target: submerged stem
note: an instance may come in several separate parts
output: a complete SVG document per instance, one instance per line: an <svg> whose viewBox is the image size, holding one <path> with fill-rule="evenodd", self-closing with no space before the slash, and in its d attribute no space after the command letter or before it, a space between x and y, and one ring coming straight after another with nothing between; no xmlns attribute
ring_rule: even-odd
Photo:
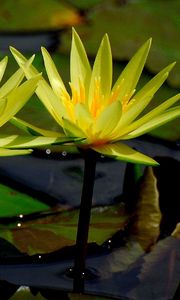
<svg viewBox="0 0 180 300"><path fill-rule="evenodd" d="M74 292L82 293L84 290L84 282L86 274L86 268L85 263L87 251L88 237L89 228L90 222L91 211L93 191L94 185L95 173L96 167L97 153L91 150L83 150L85 163L84 168L84 174L82 191L79 217L77 233L76 242L76 251L74 267L73 274L74 272Z"/></svg>

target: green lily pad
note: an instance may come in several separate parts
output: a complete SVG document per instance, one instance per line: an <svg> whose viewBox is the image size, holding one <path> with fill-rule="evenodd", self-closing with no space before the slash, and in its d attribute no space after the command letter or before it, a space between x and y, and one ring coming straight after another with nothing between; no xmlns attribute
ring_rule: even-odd
<svg viewBox="0 0 180 300"><path fill-rule="evenodd" d="M39 253L48 253L62 248L66 246L70 246L75 244L79 211L77 208L76 210L60 212L58 215L52 215L42 218L36 219L32 221L21 222L21 226L17 226L17 224L6 226L1 226L0 236L11 243L21 252L31 255ZM96 242L97 244L101 244L109 238L116 232L124 227L129 222L129 216L125 213L125 209L123 205L115 205L108 207L101 207L92 209L91 222L89 234L89 242Z"/></svg>
<svg viewBox="0 0 180 300"><path fill-rule="evenodd" d="M173 61L177 61L177 64L169 77L168 82L175 87L180 87L180 44L178 43L180 26L179 17L180 1L168 1L160 0L156 1L144 0L145 1L138 0L136 1L126 1L126 4L122 5L118 5L118 1L104 1L88 12L87 17L88 23L84 25L78 26L76 28L86 46L88 54L94 56L97 51L100 41L105 33L109 34L113 55L117 60L129 60L138 47L144 43L149 37L153 37L153 43L146 66L151 72L156 73L166 65ZM70 39L71 33L64 33L61 43L60 50L69 51Z"/></svg>
<svg viewBox="0 0 180 300"><path fill-rule="evenodd" d="M0 21L0 25L1 31L6 32L10 31L12 32L34 30L48 30L59 29L68 26L72 26L81 22L81 18L77 10L71 6L66 3L61 3L60 1L50 0L38 0L40 1L33 0L29 1L23 0L18 0L15 2L11 0L2 0L1 3Z"/></svg>
<svg viewBox="0 0 180 300"><path fill-rule="evenodd" d="M78 0L79 1L75 0L69 0L70 3L74 6L80 9L89 9L102 2L104 1L102 0Z"/></svg>
<svg viewBox="0 0 180 300"><path fill-rule="evenodd" d="M32 197L25 193L19 191L13 188L7 186L3 184L0 184L0 217L8 217L21 214L23 215L41 211L48 210L49 206L40 201L39 200Z"/></svg>

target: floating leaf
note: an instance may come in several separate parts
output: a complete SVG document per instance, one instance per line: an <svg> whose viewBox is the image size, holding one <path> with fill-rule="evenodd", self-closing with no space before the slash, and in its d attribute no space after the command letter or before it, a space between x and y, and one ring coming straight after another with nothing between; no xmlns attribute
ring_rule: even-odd
<svg viewBox="0 0 180 300"><path fill-rule="evenodd" d="M34 0L28 1L24 0L13 2L10 0L2 0L1 3L0 21L0 25L1 31L16 31L39 30L46 30L59 29L65 26L71 26L77 24L81 22L81 18L77 10L71 6L64 3L60 3L60 1L50 0L40 0L38 1Z"/></svg>
<svg viewBox="0 0 180 300"><path fill-rule="evenodd" d="M138 47L140 45L150 37L153 37L153 43L152 50L146 65L149 70L156 73L171 61L177 61L178 63L169 77L169 82L175 87L180 87L180 55L180 44L176 42L179 40L179 33L180 25L178 12L180 7L179 1L170 1L172 2L161 0L157 1L143 0L145 1L137 0L135 1L126 1L125 5L121 5L120 1L104 1L88 12L87 17L89 22L87 24L80 26L77 30L83 37L88 53L91 55L95 54L98 46L98 42L106 31L110 38L114 58L117 58L121 60L129 60L132 55ZM66 49L67 41L67 34L65 34L61 47ZM91 26L88 26L90 21Z"/></svg>
<svg viewBox="0 0 180 300"><path fill-rule="evenodd" d="M105 0L85 0L87 1L81 0L70 0L68 1L76 7L80 9L89 9L100 3L104 1Z"/></svg>
<svg viewBox="0 0 180 300"><path fill-rule="evenodd" d="M0 236L13 244L20 251L31 255L39 253L48 253L62 248L66 246L70 246L75 244L79 211L77 208L76 210L60 212L60 213L42 218L36 219L32 221L20 222L17 224L11 225L8 227L1 226ZM109 238L116 232L124 228L124 227L128 222L129 218L127 214L125 214L125 210L123 205L114 205L114 206L94 208L92 211L91 222L89 236L89 242L96 242L97 244L101 244Z"/></svg>
<svg viewBox="0 0 180 300"><path fill-rule="evenodd" d="M48 210L49 206L38 200L39 199L34 198L27 194L23 192L21 192L4 184L0 184L0 206L1 208L0 213L0 217L8 217L17 215L22 214L27 214L41 211Z"/></svg>

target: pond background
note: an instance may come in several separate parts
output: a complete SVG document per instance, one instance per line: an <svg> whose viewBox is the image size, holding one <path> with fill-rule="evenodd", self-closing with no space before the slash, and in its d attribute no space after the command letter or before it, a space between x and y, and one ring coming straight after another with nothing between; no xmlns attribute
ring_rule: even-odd
<svg viewBox="0 0 180 300"><path fill-rule="evenodd" d="M0 56L9 55L9 63L3 80L7 79L17 66L8 49L9 45L13 46L28 56L36 52L35 66L45 74L43 63L40 51L40 46L45 46L51 53L64 82L69 83L69 58L71 35L71 29L73 25L81 37L92 63L103 35L107 32L110 39L114 61L114 81L138 47L150 37L154 38L145 69L138 88L151 78L161 69L173 61L178 61L167 81L156 95L155 99L147 109L149 109L167 99L178 92L180 85L180 45L179 40L180 18L179 14L180 5L179 1L160 0L156 1L144 0L113 0L105 1L99 0L83 1L33 0L29 1L17 0L1 0L0 25ZM0 158L0 170L1 180L0 184L1 250L1 260L20 257L25 254L33 255L51 253L66 246L73 246L76 232L76 222L79 203L83 171L83 160L75 153L68 153L67 148L53 147L49 149L40 149L28 157ZM126 198L133 202L133 191L140 188L135 186L142 175L145 182L159 192L160 212L163 216L157 225L161 227L161 237L165 238L155 249L155 265L162 264L159 258L165 250L167 262L166 266L170 277L164 278L161 273L163 285L156 285L155 291L164 297L172 297L177 289L179 277L179 240L166 240L172 239L171 235L180 219L178 176L180 168L180 120L177 119L139 139L132 141L131 145L143 152L153 157L157 157L161 163L161 167L147 178L144 174L144 169L137 166L126 176L127 164L103 158L98 163L93 203L94 206L100 206L99 210L95 208L93 223L90 235L90 241L109 247L108 240L128 223L129 216L121 205ZM112 262L107 264L102 274L107 274L113 269L110 281L87 287L87 292L103 296L122 297L131 297L128 299L144 299L144 292L147 299L156 299L153 293L147 294L155 286L148 283L152 281L152 264L148 275L141 281L139 271L143 264L141 255L147 252L152 243L157 243L157 231L152 237L146 232L146 246L141 247L137 238L131 249L136 253L135 258L129 260L127 248L120 248L115 237L115 250L107 260ZM21 118L41 127L51 128L57 130L57 126L41 104L34 95L24 108L18 114ZM26 284L34 287L33 274L23 282L24 274L19 271L18 266L13 275L11 267L6 271L1 267L1 278L18 286ZM36 284L45 287L71 290L68 284L62 281L58 286L58 279L47 277L43 283L41 271ZM121 257L126 257L128 261L126 267L131 268L121 276L122 269L117 270L114 266ZM0 131L8 133L19 132L11 124L5 124ZM35 220L38 212L50 214L49 219L42 219L45 223ZM21 296L17 293L9 299L20 299L17 297L30 297L34 299L42 299L40 295ZM148 194L149 199L155 198L151 188L147 191L142 188L140 194ZM31 214L29 219L24 218L24 226L18 216ZM101 264L102 258L96 258L92 264ZM142 284L147 280L147 288L143 291ZM125 281L131 286L130 292L126 287ZM158 178L158 188L154 182L154 178ZM128 184L124 183L125 178L129 177ZM124 186L133 186L131 191ZM154 203L157 212L157 197ZM104 211L104 206L113 206ZM43 299L51 299L52 291L49 296ZM21 229L17 228L17 224L22 224ZM75 299L73 295L69 295L70 299ZM145 207L145 215L149 213ZM62 210L64 215L58 215ZM131 235L136 236L132 230ZM148 231L153 231L151 226ZM51 283L47 285L48 279ZM168 289L164 288L169 284ZM144 223L148 222L147 218Z"/></svg>

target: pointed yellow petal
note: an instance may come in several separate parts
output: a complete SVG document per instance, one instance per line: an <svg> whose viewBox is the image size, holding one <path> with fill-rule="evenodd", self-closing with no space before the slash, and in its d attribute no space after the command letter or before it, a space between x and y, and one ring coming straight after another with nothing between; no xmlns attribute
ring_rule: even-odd
<svg viewBox="0 0 180 300"><path fill-rule="evenodd" d="M5 147L10 143L14 141L17 137L17 135L0 135L0 147Z"/></svg>
<svg viewBox="0 0 180 300"><path fill-rule="evenodd" d="M106 144L102 146L91 148L93 149L97 152L101 153L101 154L113 157L118 160L120 160L135 163L149 165L158 165L158 163L156 161L149 157L133 149L127 145L122 143L117 143L113 144Z"/></svg>
<svg viewBox="0 0 180 300"><path fill-rule="evenodd" d="M79 103L75 106L75 113L76 121L77 125L85 131L90 127L93 122L93 119L86 105Z"/></svg>
<svg viewBox="0 0 180 300"><path fill-rule="evenodd" d="M144 115L144 116L137 120L132 123L123 130L121 130L121 132L119 136L120 137L123 135L125 135L136 129L137 129L144 124L148 122L154 118L159 115L164 111L174 104L175 103L180 99L180 94L177 94L164 102L160 105L152 110L148 113Z"/></svg>
<svg viewBox="0 0 180 300"><path fill-rule="evenodd" d="M75 30L73 29L71 50L70 63L70 69L71 81L74 87L76 87L79 91L80 85L80 80L85 87L86 98L88 95L89 87L91 75L91 67L89 63L85 49L79 36Z"/></svg>
<svg viewBox="0 0 180 300"><path fill-rule="evenodd" d="M12 150L0 148L0 156L11 156L24 155L32 153L32 150L31 149L23 150Z"/></svg>
<svg viewBox="0 0 180 300"><path fill-rule="evenodd" d="M34 92L37 86L37 84L39 80L41 77L41 75L38 75L30 79L25 82L20 86L13 90L7 97L7 103L2 116L1 114L0 121L0 126L4 125L7 121L13 117L24 105L27 102Z"/></svg>
<svg viewBox="0 0 180 300"><path fill-rule="evenodd" d="M0 99L0 117L2 115L5 109L7 104L7 100L5 99Z"/></svg>
<svg viewBox="0 0 180 300"><path fill-rule="evenodd" d="M52 131L43 129L36 126L32 125L29 123L18 118L14 117L10 120L11 123L25 132L34 136L39 136L39 135L51 137L64 137L66 136L62 133Z"/></svg>
<svg viewBox="0 0 180 300"><path fill-rule="evenodd" d="M22 136L16 135L8 136L0 135L0 147L8 148L13 149L20 148L24 149L25 148L31 148L48 145L55 144L62 144L74 141L75 140L70 137L51 137L37 136L39 137L31 136Z"/></svg>
<svg viewBox="0 0 180 300"><path fill-rule="evenodd" d="M62 125L62 117L68 118L67 112L64 106L61 101L57 96L52 90L48 83L42 78L43 79L39 81L38 88L36 89L36 93L39 98L45 106L49 112L57 122L60 125ZM27 59L18 51L14 48L10 46L10 49L14 57L19 65L23 70L25 74L25 75L28 79L38 74L38 73L37 69L33 66L31 65L27 65Z"/></svg>
<svg viewBox="0 0 180 300"><path fill-rule="evenodd" d="M23 67L27 67L25 68L24 69L25 74L28 79L40 73L38 71L33 65L29 64L29 61L32 62L30 61L34 58L34 54L30 60L28 60L16 49L14 47L10 47L10 50L16 61L21 68Z"/></svg>
<svg viewBox="0 0 180 300"><path fill-rule="evenodd" d="M63 129L66 135L72 137L80 137L84 138L85 137L85 133L81 130L82 129L70 121L66 119L63 119Z"/></svg>
<svg viewBox="0 0 180 300"><path fill-rule="evenodd" d="M7 65L8 59L7 55L6 57L3 58L0 62L0 81L1 81L5 71Z"/></svg>
<svg viewBox="0 0 180 300"><path fill-rule="evenodd" d="M46 70L49 80L54 91L57 96L60 97L62 96L62 93L67 93L66 89L62 80L51 57L47 50L43 47L41 48L43 57Z"/></svg>
<svg viewBox="0 0 180 300"><path fill-rule="evenodd" d="M20 69L16 71L4 84L0 89L0 98L2 98L6 96L15 88L20 84L24 77L24 73L22 69Z"/></svg>
<svg viewBox="0 0 180 300"><path fill-rule="evenodd" d="M117 80L112 90L112 92L116 91L118 88L118 86L122 86L121 87L119 91L118 98L119 99L123 100L123 96L128 95L130 95L135 88L139 79L146 61L149 51L151 44L152 39L149 39L146 43L141 46L141 47L135 54L129 62ZM122 82L123 80L123 84L121 84Z"/></svg>
<svg viewBox="0 0 180 300"><path fill-rule="evenodd" d="M110 44L109 39L107 34L106 34L103 39L100 45L94 64L91 79L89 95L89 103L91 104L92 101L94 97L94 95L96 91L96 80L100 80L100 91L105 100L109 95L111 90L112 80L112 57Z"/></svg>
<svg viewBox="0 0 180 300"><path fill-rule="evenodd" d="M42 102L47 109L59 125L62 126L62 119L63 117L67 118L68 116L67 110L65 108L61 101L52 90L51 88L45 80L41 80L38 85L38 87L36 91L36 93L38 97Z"/></svg>
<svg viewBox="0 0 180 300"><path fill-rule="evenodd" d="M176 106L178 107L174 107L168 110L162 114L156 117L155 117L150 121L141 126L137 129L133 131L128 134L121 137L121 139L131 139L137 137L150 131L153 130L158 127L163 125L168 122L176 118L180 117L180 106Z"/></svg>
<svg viewBox="0 0 180 300"><path fill-rule="evenodd" d="M118 125L117 131L123 130L125 126L126 126L134 120L143 110L148 104L151 100L154 95L160 87L164 82L168 76L169 72L173 67L175 63L172 63L161 71L143 87L133 98L135 99L134 101L127 111L123 114L121 119Z"/></svg>
<svg viewBox="0 0 180 300"><path fill-rule="evenodd" d="M103 138L104 137L108 137L108 136L117 125L121 117L122 111L121 103L118 101L113 103L107 107L105 109L100 115L97 119L97 120L94 126L93 130L96 135L96 133L98 134L99 132L99 137Z"/></svg>

